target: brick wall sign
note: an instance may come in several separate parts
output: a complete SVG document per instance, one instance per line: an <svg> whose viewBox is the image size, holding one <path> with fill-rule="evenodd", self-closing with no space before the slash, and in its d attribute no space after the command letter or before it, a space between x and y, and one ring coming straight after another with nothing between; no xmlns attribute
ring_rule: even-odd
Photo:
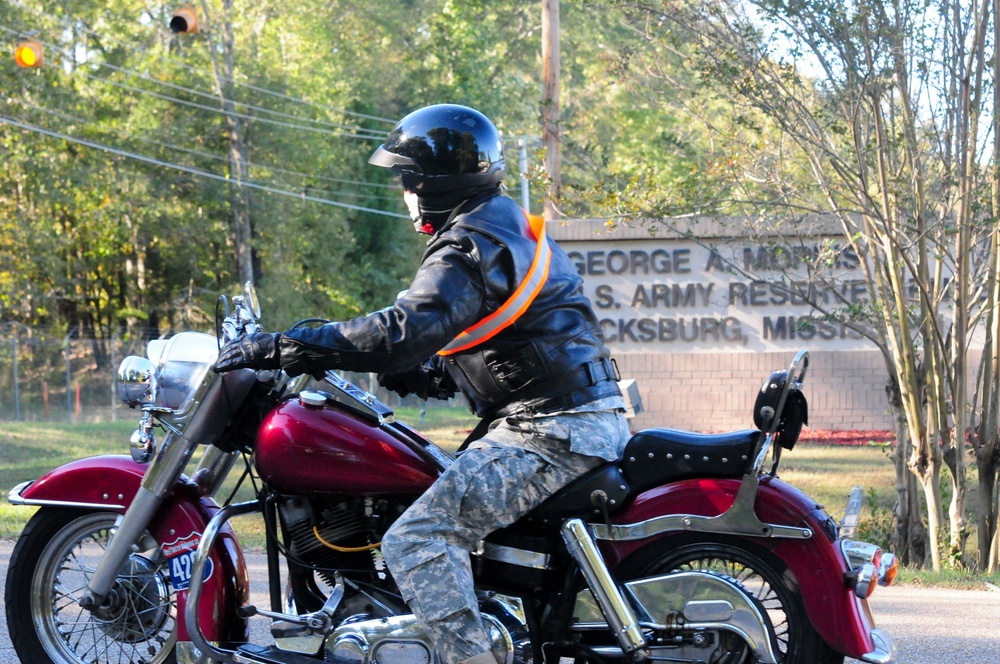
<svg viewBox="0 0 1000 664"><path fill-rule="evenodd" d="M868 294L857 256L835 237L818 235L814 242L758 244L741 238L739 225L724 227L703 222L690 237L663 232L651 237L648 229L621 226L610 232L601 221L579 220L548 226L548 232L570 256L584 280L584 288L600 318L602 331L625 377L637 380L645 411L633 423L634 428L665 427L702 431L721 431L750 427L752 401L764 378L772 371L784 368L799 349L809 350L811 362L806 389L814 429L891 429L893 425L886 406L885 387L887 373L880 352L858 332L825 316L823 311L865 304ZM818 257L825 266L824 280L809 268Z"/></svg>
<svg viewBox="0 0 1000 664"><path fill-rule="evenodd" d="M823 314L813 303L831 312L844 307L863 305L869 297L856 254L849 247L829 238L818 238L815 245L788 247L758 244L732 239L709 244L687 239L651 239L570 241L561 242L584 279L585 289L599 315L606 340L622 350L647 350L706 352L732 352L793 349L805 343L831 349L863 349L872 347L858 331ZM830 280L809 279L807 267L820 251L828 256Z"/></svg>

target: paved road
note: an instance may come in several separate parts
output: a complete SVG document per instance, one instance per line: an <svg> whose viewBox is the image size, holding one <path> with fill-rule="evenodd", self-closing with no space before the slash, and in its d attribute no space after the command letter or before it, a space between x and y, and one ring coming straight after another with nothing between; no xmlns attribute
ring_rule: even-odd
<svg viewBox="0 0 1000 664"><path fill-rule="evenodd" d="M900 664L1000 664L1000 591L960 591L910 586L878 588L872 600L872 607L877 623L897 644ZM18 660L11 647L3 606L0 602L0 664L16 664ZM253 588L260 589L264 586L264 560L262 555L250 555L248 561ZM0 580L5 580L12 542L0 540ZM254 593L251 600L259 605L266 605L266 597ZM255 630L266 635L266 629Z"/></svg>

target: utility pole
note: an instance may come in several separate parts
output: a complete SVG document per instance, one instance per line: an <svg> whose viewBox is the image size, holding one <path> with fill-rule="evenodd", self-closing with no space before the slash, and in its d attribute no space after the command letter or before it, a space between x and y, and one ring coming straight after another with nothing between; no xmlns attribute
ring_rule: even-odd
<svg viewBox="0 0 1000 664"><path fill-rule="evenodd" d="M13 382L14 404L14 417L15 421L21 421L20 404L19 381L18 363L19 343L18 337L19 327L16 322L14 325L13 344Z"/></svg>
<svg viewBox="0 0 1000 664"><path fill-rule="evenodd" d="M71 354L71 338L78 328L75 325L67 334L64 339L65 351L66 394L67 417L67 421L73 422L72 381Z"/></svg>
<svg viewBox="0 0 1000 664"><path fill-rule="evenodd" d="M545 150L545 167L551 183L545 198L543 217L548 220L557 219L558 215L555 204L561 189L559 130L560 113L559 82L560 60L559 12L559 0L542 0L542 45L543 79L542 111L543 129L542 139Z"/></svg>
<svg viewBox="0 0 1000 664"><path fill-rule="evenodd" d="M530 212L530 194L528 176L528 164L527 141L524 137L518 140L519 152L519 162L521 190L521 206L525 211Z"/></svg>

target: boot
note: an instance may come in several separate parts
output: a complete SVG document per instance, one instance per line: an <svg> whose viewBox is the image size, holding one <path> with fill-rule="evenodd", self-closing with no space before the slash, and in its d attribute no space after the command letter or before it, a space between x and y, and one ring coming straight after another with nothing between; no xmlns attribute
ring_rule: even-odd
<svg viewBox="0 0 1000 664"><path fill-rule="evenodd" d="M485 652L466 659L458 664L498 664L498 663L492 652Z"/></svg>

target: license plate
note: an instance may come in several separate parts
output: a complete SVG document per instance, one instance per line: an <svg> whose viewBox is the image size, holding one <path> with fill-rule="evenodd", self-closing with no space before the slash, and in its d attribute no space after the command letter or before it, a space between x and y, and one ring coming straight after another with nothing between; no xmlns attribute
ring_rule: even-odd
<svg viewBox="0 0 1000 664"><path fill-rule="evenodd" d="M177 591L188 590L193 574L196 550L200 542L200 533L193 533L187 537L180 538L169 544L163 546L163 550L167 557L167 562L172 586ZM203 582L210 578L214 569L213 561L209 558L206 562L203 577Z"/></svg>

